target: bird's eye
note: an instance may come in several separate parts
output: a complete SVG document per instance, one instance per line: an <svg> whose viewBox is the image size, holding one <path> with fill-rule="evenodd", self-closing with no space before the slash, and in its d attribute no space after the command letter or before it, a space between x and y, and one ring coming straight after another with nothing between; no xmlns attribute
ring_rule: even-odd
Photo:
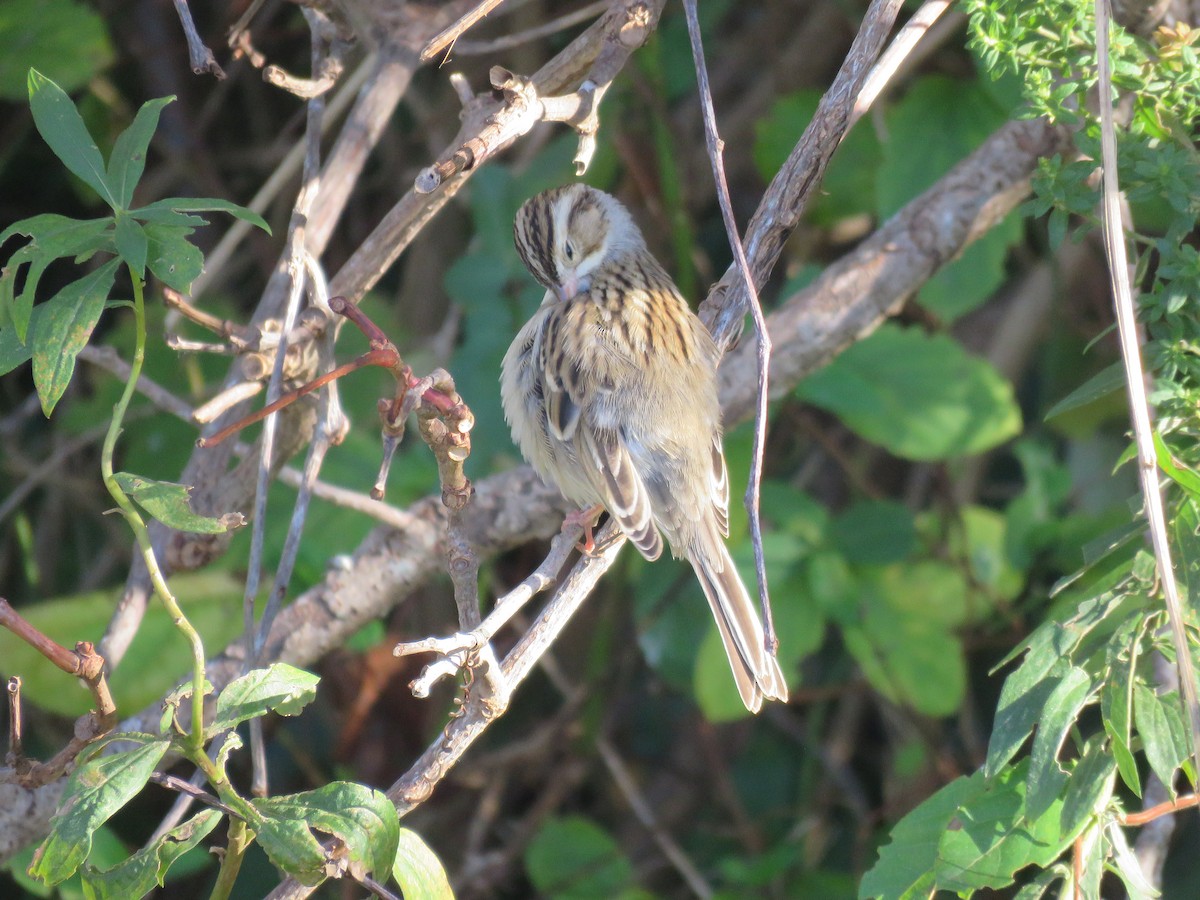
<svg viewBox="0 0 1200 900"><path fill-rule="evenodd" d="M564 251L567 261L573 261L575 256L575 248L571 242L567 242L564 247Z"/></svg>

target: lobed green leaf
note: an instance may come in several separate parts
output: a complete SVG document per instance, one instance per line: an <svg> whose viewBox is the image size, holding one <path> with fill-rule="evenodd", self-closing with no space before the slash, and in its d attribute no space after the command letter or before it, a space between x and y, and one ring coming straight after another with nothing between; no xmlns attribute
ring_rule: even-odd
<svg viewBox="0 0 1200 900"><path fill-rule="evenodd" d="M27 331L41 277L47 267L59 257L75 257L79 262L100 250L109 249L116 252L111 231L112 219L78 220L55 214L43 214L18 221L0 233L0 246L16 234L28 236L31 241L15 252L0 275L5 299L0 304L0 320L15 327L18 342L26 343ZM20 268L27 263L28 267L20 296L14 297L16 276Z"/></svg>
<svg viewBox="0 0 1200 900"><path fill-rule="evenodd" d="M1058 753L1067 734L1092 693L1094 686L1091 676L1079 666L1072 666L1064 673L1046 699L1040 713L1030 759L1026 802L1028 813L1036 817L1045 812L1060 796L1066 777L1058 762Z"/></svg>

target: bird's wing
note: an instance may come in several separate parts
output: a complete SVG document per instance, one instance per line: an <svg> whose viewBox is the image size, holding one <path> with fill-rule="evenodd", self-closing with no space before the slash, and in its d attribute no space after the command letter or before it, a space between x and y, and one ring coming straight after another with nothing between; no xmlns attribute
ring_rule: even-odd
<svg viewBox="0 0 1200 900"><path fill-rule="evenodd" d="M634 462L619 423L607 422L600 410L607 405L615 383L622 378L612 367L624 368L618 359L597 357L593 338L586 333L587 307L564 304L548 318L538 352L548 428L552 438L568 447L602 503L628 537L648 560L656 560L662 551L662 540L654 521L650 494Z"/></svg>

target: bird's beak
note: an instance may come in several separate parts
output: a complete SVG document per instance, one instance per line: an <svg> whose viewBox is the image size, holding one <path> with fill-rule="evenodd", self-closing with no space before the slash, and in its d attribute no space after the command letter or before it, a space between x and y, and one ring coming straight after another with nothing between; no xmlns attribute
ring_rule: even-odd
<svg viewBox="0 0 1200 900"><path fill-rule="evenodd" d="M572 270L554 290L560 301L567 301L581 293L585 293L590 290L590 277L586 276L581 278Z"/></svg>

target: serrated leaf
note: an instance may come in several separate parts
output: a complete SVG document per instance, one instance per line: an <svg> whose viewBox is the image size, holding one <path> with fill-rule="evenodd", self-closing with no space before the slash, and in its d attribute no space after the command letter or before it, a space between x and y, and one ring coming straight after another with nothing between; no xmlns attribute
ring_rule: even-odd
<svg viewBox="0 0 1200 900"><path fill-rule="evenodd" d="M45 414L48 418L71 380L77 355L87 343L103 311L106 298L111 290L120 261L114 258L91 273L68 285L46 303L46 311L39 319L36 330L31 335L34 382Z"/></svg>
<svg viewBox="0 0 1200 900"><path fill-rule="evenodd" d="M1027 763L1023 761L1002 773L984 789L966 801L947 825L938 843L938 858L935 870L935 881L938 888L963 893L984 888L1000 888L1011 884L1017 871L1029 865L1044 866L1056 859L1074 840L1075 834L1061 831L1060 824L1062 801L1056 798L1039 816L1028 816L1025 805Z"/></svg>
<svg viewBox="0 0 1200 900"><path fill-rule="evenodd" d="M174 828L117 866L100 872L86 865L83 870L83 883L85 895L96 900L126 900L147 895L157 886L163 886L166 874L171 865L187 852L198 845L216 826L223 816L218 810L209 809L201 812L186 822Z"/></svg>
<svg viewBox="0 0 1200 900"><path fill-rule="evenodd" d="M359 880L368 874L383 879L391 872L396 856L399 837L398 819L394 805L380 792L354 783L334 782L312 791L279 797L255 798L250 801L265 819L253 825L260 843L274 864L307 885L319 884L326 876L326 854L312 830L337 837L345 846L345 851L337 854L337 864L347 864L352 875Z"/></svg>
<svg viewBox="0 0 1200 900"><path fill-rule="evenodd" d="M153 274L170 287L182 293L190 292L192 282L203 272L204 261L203 254L187 239L194 229L188 227L154 224L146 224L144 228L148 241L147 265Z"/></svg>
<svg viewBox="0 0 1200 900"><path fill-rule="evenodd" d="M1082 668L1071 666L1057 683L1047 698L1040 715L1031 753L1026 801L1029 814L1034 817L1039 816L1059 797L1066 776L1058 762L1058 754L1066 736L1092 692L1093 685L1091 677Z"/></svg>
<svg viewBox="0 0 1200 900"><path fill-rule="evenodd" d="M538 895L564 898L617 897L635 884L632 866L612 836L594 822L579 815L545 820L525 851L525 867Z"/></svg>
<svg viewBox="0 0 1200 900"><path fill-rule="evenodd" d="M169 741L153 741L142 745L133 750L103 755L95 755L81 764L68 778L59 810L52 820L50 833L37 850L29 873L50 885L58 884L75 872L87 857L91 846L92 834L141 790L169 747Z"/></svg>
<svg viewBox="0 0 1200 900"><path fill-rule="evenodd" d="M16 222L0 233L0 246L16 234L30 237L30 242L13 253L4 271L5 280L9 282L6 292L15 289L16 276L21 266L29 264L20 296L14 297L9 308L12 323L17 329L16 336L21 343L26 341L28 325L42 274L51 262L61 257L86 257L102 249L115 248L110 231L112 220L108 218L89 220L77 220L54 214L43 214Z"/></svg>
<svg viewBox="0 0 1200 900"><path fill-rule="evenodd" d="M193 512L188 501L192 486L149 479L129 473L119 472L114 477L121 489L150 515L167 526L180 531L209 534L220 534L231 529L223 519L202 516Z"/></svg>
<svg viewBox="0 0 1200 900"><path fill-rule="evenodd" d="M268 224L260 215L245 207L219 198L166 198L154 202L131 212L139 218L147 211L160 210L170 210L178 212L223 212L254 225L268 234L272 233Z"/></svg>
<svg viewBox="0 0 1200 900"><path fill-rule="evenodd" d="M257 669L231 682L218 696L215 716L207 730L213 735L232 729L242 722L272 711L285 716L293 716L314 699L320 677L283 663L276 663L264 669Z"/></svg>
<svg viewBox="0 0 1200 900"><path fill-rule="evenodd" d="M984 770L988 779L996 776L1030 734L1037 723L1046 700L1057 685L1069 666L1063 658L1064 646L1069 641L1059 623L1048 623L1037 630L1027 641L1027 655L1019 667L1008 676L1001 691Z"/></svg>
<svg viewBox="0 0 1200 900"><path fill-rule="evenodd" d="M808 377L796 390L799 397L838 415L854 432L903 458L920 461L939 460L983 452L1019 433L1022 419L1010 385L987 361L967 354L959 344L944 335L932 335L887 324L866 339L851 346L825 368Z"/></svg>
<svg viewBox="0 0 1200 900"><path fill-rule="evenodd" d="M392 873L404 896L429 900L454 900L454 895L444 868L439 858L417 833L409 829L400 828L396 859Z"/></svg>
<svg viewBox="0 0 1200 900"><path fill-rule="evenodd" d="M984 789L985 782L981 772L969 777L959 777L934 793L906 815L892 827L888 843L880 848L878 860L860 881L858 900L877 898L881 900L929 896L934 883L934 869L941 837L961 805Z"/></svg>
<svg viewBox="0 0 1200 900"><path fill-rule="evenodd" d="M117 137L110 155L106 180L115 192L117 201L122 208L127 208L132 201L135 189L144 171L147 150L158 124L162 108L175 99L171 96L146 101L139 109L132 123Z"/></svg>
<svg viewBox="0 0 1200 900"><path fill-rule="evenodd" d="M116 196L107 182L107 175L101 154L69 96L56 84L35 69L31 69L27 80L30 106L37 129L49 147L70 171L91 187L111 206L117 207Z"/></svg>
<svg viewBox="0 0 1200 900"><path fill-rule="evenodd" d="M126 214L119 214L116 219L115 234L115 241L118 252L139 278L144 279L148 250L148 237L142 225Z"/></svg>

